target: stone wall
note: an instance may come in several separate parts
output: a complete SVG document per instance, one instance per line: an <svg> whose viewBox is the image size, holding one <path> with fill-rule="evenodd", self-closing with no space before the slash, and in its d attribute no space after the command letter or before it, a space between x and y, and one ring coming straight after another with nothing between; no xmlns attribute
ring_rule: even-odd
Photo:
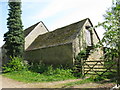
<svg viewBox="0 0 120 90"><path fill-rule="evenodd" d="M74 39L73 44L73 50L74 56L75 58L78 54L79 52L80 54L80 51L88 47L86 43L86 39L87 41L86 36L86 31L85 33L86 29L87 31L86 26L92 26L90 22L87 20L85 24L84 24L82 29L78 34L76 38ZM92 61L96 60L100 60L100 59L103 55L103 50L100 48L98 48L96 52L94 49L93 53L90 54L87 60L92 60ZM91 41L92 42L91 45L96 45L99 41L99 39L96 34L94 30L92 30Z"/></svg>
<svg viewBox="0 0 120 90"><path fill-rule="evenodd" d="M38 63L42 61L43 63L51 65L51 64L54 65L60 65L60 64L64 66L67 65L71 66L73 63L73 57L72 48L72 44L70 43L68 44L60 45L51 47L38 49L36 50L26 51L25 55L25 59L29 61L27 62L34 62Z"/></svg>

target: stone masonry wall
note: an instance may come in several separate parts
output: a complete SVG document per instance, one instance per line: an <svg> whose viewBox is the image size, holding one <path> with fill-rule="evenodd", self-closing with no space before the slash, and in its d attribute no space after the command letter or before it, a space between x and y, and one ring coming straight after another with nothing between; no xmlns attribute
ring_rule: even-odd
<svg viewBox="0 0 120 90"><path fill-rule="evenodd" d="M73 57L72 48L72 44L70 43L68 44L60 45L51 47L38 49L36 50L26 51L25 56L26 60L30 61L28 62L33 62L38 63L42 61L43 63L51 65L51 64L54 65L67 65L71 66L73 63Z"/></svg>

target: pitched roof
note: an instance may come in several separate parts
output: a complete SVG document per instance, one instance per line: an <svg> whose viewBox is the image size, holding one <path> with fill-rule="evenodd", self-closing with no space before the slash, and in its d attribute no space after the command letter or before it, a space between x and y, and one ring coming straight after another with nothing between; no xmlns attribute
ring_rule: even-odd
<svg viewBox="0 0 120 90"><path fill-rule="evenodd" d="M87 19L84 19L84 20L77 22L61 28L59 28L51 32L41 35L38 36L35 40L30 46L27 50L32 50L40 48L51 47L49 46L54 46L58 45L72 42L76 36L83 26Z"/></svg>
<svg viewBox="0 0 120 90"><path fill-rule="evenodd" d="M84 19L84 20L77 22L61 28L59 28L51 32L46 33L42 35L39 35L35 40L28 48L27 50L32 50L42 48L53 46L54 46L58 45L72 42L76 36L83 26L87 19Z"/></svg>

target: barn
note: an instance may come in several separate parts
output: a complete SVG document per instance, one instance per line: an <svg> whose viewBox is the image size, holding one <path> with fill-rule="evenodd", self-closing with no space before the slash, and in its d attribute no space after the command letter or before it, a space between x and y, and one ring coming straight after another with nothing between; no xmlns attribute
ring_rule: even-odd
<svg viewBox="0 0 120 90"><path fill-rule="evenodd" d="M75 59L80 52L82 50L86 49L91 50L90 48L94 45L98 43L100 40L97 33L96 33L95 29L92 29L93 26L89 18L87 18L85 19L80 21L63 27L57 29L53 31L49 31L43 34L38 35L34 40L29 46L30 47L26 48L25 55L25 59L29 61L29 62L33 62L37 63L42 62L46 64L53 65L61 65L65 66L65 65L69 66L73 66L75 63ZM98 60L102 55L103 54L101 49L99 47L98 50L93 52L87 58L87 60Z"/></svg>

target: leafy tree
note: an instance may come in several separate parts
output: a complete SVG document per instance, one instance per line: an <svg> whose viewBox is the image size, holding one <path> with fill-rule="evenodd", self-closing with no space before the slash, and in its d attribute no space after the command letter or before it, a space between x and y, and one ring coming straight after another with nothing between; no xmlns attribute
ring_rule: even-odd
<svg viewBox="0 0 120 90"><path fill-rule="evenodd" d="M104 36L101 43L105 43L103 44L107 46L105 47L109 47L111 49L105 49L107 50L106 53L107 57L105 58L109 60L113 60L117 59L118 61L118 76L120 76L120 0L114 0L112 4L112 7L107 11L106 12L105 16L104 14L105 20L105 22L101 23L100 22L98 26L103 26L103 27L106 31L104 34ZM120 77L118 77L118 82L120 85Z"/></svg>
<svg viewBox="0 0 120 90"><path fill-rule="evenodd" d="M24 36L22 23L21 16L22 11L21 10L21 1L19 0L10 0L8 1L9 9L8 8L9 12L8 14L9 16L7 19L7 24L8 32L4 34L5 48L7 52L7 56L10 57L10 56L13 57L21 57L23 56L24 48Z"/></svg>

